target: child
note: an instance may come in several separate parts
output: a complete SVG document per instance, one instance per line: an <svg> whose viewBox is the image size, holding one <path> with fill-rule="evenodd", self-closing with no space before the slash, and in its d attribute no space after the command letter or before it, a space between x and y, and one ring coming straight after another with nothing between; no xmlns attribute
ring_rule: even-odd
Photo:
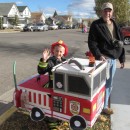
<svg viewBox="0 0 130 130"><path fill-rule="evenodd" d="M84 26L84 33L87 33L87 28L88 27Z"/></svg>
<svg viewBox="0 0 130 130"><path fill-rule="evenodd" d="M64 57L65 56L68 54L68 48L66 44L61 40L60 40L57 42L52 44L51 47L51 54L49 49L45 49L43 52L42 58L41 58L37 68L38 69L38 73L41 75L41 74L45 74L47 71L49 74L49 87L53 88L51 87L53 87L53 76L51 71L53 67L61 63L66 60ZM52 57L51 55L52 52Z"/></svg>

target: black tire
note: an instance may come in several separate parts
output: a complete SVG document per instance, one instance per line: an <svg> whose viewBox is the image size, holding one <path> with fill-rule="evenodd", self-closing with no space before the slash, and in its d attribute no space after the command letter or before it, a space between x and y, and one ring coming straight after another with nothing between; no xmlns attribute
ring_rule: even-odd
<svg viewBox="0 0 130 130"><path fill-rule="evenodd" d="M83 117L76 115L77 116L73 116L70 120L70 126L72 130L83 130L87 127L85 119Z"/></svg>
<svg viewBox="0 0 130 130"><path fill-rule="evenodd" d="M35 107L33 108L32 109L30 116L32 120L36 121L40 121L44 119L45 118L45 114L38 108ZM37 114L37 115L36 116L36 114Z"/></svg>

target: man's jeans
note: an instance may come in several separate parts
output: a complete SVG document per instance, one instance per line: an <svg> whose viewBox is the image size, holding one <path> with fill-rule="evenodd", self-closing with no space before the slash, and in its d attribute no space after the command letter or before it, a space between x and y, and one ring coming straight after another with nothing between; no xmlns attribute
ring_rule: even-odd
<svg viewBox="0 0 130 130"><path fill-rule="evenodd" d="M111 92L113 85L112 87L113 83L113 79L115 74L116 68L116 59L107 59L108 62L107 67L107 75L106 84L105 97L104 109L107 108L108 108L108 103Z"/></svg>

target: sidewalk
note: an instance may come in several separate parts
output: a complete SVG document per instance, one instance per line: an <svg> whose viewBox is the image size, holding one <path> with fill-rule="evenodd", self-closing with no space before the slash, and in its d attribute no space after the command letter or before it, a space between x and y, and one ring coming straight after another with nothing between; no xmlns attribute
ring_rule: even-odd
<svg viewBox="0 0 130 130"><path fill-rule="evenodd" d="M17 33L23 31L19 29L2 29L4 30L0 30L0 33Z"/></svg>
<svg viewBox="0 0 130 130"><path fill-rule="evenodd" d="M13 95L14 89L11 89L11 90L5 93L1 96L0 97L0 116L6 111L13 105L13 101L12 103L13 99Z"/></svg>
<svg viewBox="0 0 130 130"><path fill-rule="evenodd" d="M130 75L130 63L126 63L126 67L123 69L121 69L117 68L116 74L114 78L114 82L111 98L111 106L114 111L114 113L111 117L111 123L112 121L111 128L113 130L129 130L130 128L130 116L129 112L130 108L130 78L129 79ZM119 67L119 63L117 66Z"/></svg>
<svg viewBox="0 0 130 130"><path fill-rule="evenodd" d="M119 62L117 65L117 69L116 74L114 80L114 86L112 91L111 100L111 106L114 110L114 114L111 117L111 122L112 122L111 126L111 130L129 130L130 128L130 118L129 114L130 106L130 87L129 83L130 85L129 79L130 81L130 63L128 62L127 61L124 69L119 69ZM1 115L7 111L7 110L13 106L12 99L13 101L13 95L14 89L11 90L1 96L0 97L0 119L4 120L2 116ZM7 115L9 115L10 110L4 118L8 118ZM0 123L1 125L1 120Z"/></svg>
<svg viewBox="0 0 130 130"><path fill-rule="evenodd" d="M13 106L13 95L14 89L11 89L11 90L5 93L1 96L0 97L0 125L9 118L9 115L10 117L12 113L16 110Z"/></svg>

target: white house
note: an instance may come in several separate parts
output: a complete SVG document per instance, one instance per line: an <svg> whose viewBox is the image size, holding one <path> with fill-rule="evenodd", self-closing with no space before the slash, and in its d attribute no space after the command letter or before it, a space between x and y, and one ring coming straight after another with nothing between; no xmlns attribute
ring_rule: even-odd
<svg viewBox="0 0 130 130"><path fill-rule="evenodd" d="M29 6L17 6L18 9L20 14L19 18L19 22L22 24L26 24L29 23L29 19L31 18L31 12L29 8L27 7Z"/></svg>
<svg viewBox="0 0 130 130"><path fill-rule="evenodd" d="M10 27L11 25L11 20L15 18L16 14L19 18L20 15L17 7L15 3L0 3L0 17L2 18L3 22L3 27L6 28Z"/></svg>
<svg viewBox="0 0 130 130"><path fill-rule="evenodd" d="M31 18L31 13L30 9L26 6L18 6L14 3L0 3L0 17L2 20L3 26L4 28L8 28L13 26L13 22L12 22L15 18L16 16L18 19L18 24L21 26L23 26L28 23L30 18Z"/></svg>

